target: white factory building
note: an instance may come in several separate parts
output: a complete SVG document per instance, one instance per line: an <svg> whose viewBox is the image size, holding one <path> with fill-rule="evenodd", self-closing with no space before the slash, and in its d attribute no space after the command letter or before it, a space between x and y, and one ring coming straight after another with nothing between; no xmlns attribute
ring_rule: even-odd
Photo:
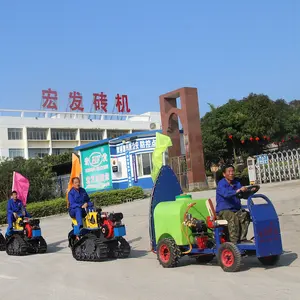
<svg viewBox="0 0 300 300"><path fill-rule="evenodd" d="M151 130L156 130L161 129L161 121L159 112L149 112L139 115L112 114L104 113L78 113L62 112L42 111L14 110L0 109L0 158L10 157L11 158L19 156L26 158L42 157L46 155L54 155L63 153L67 151L73 151L75 147L104 139L118 137L130 133Z"/></svg>

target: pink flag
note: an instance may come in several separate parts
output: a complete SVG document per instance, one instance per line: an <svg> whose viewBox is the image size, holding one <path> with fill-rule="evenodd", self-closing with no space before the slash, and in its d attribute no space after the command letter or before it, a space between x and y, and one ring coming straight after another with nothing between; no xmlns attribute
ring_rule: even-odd
<svg viewBox="0 0 300 300"><path fill-rule="evenodd" d="M27 199L29 188L29 180L20 174L16 172L13 172L13 180L12 191L16 191L18 194L18 199L22 201L23 205L26 206Z"/></svg>

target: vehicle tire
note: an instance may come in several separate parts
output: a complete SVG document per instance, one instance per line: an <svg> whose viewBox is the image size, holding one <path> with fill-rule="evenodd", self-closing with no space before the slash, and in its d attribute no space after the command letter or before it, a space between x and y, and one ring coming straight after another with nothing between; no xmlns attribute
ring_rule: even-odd
<svg viewBox="0 0 300 300"><path fill-rule="evenodd" d="M122 237L120 237L117 242L116 244L116 248L114 250L113 248L114 254L114 255L117 259L118 258L124 259L122 258L128 258L131 252L131 248L128 242ZM111 255L109 252L109 256Z"/></svg>
<svg viewBox="0 0 300 300"><path fill-rule="evenodd" d="M160 241L157 246L157 257L161 265L165 268L173 268L177 266L179 261L180 255L181 253L179 248L176 244L174 240L169 238L165 238Z"/></svg>
<svg viewBox="0 0 300 300"><path fill-rule="evenodd" d="M5 251L6 249L6 241L3 235L0 233L0 251Z"/></svg>
<svg viewBox="0 0 300 300"><path fill-rule="evenodd" d="M222 244L221 244L218 250L218 254L217 255L218 261L222 269L226 272L235 272L239 271L241 263L241 254L237 246L232 243L227 242Z"/></svg>
<svg viewBox="0 0 300 300"><path fill-rule="evenodd" d="M210 254L208 255L201 255L196 257L196 262L201 264L202 263L208 263L212 261L215 256Z"/></svg>
<svg viewBox="0 0 300 300"><path fill-rule="evenodd" d="M276 265L280 258L280 255L273 255L271 256L263 257L259 257L258 259L261 263L263 265L267 266L271 266Z"/></svg>
<svg viewBox="0 0 300 300"><path fill-rule="evenodd" d="M39 254L43 254L47 252L47 244L44 238L41 236L39 239L38 252Z"/></svg>
<svg viewBox="0 0 300 300"><path fill-rule="evenodd" d="M8 255L17 256L23 256L27 254L28 252L28 244L24 241L23 237L17 234L13 234L13 235L8 237L6 243L6 251Z"/></svg>
<svg viewBox="0 0 300 300"><path fill-rule="evenodd" d="M75 231L71 230L68 235L68 242L69 242L68 246L69 248L73 248L74 244L76 240L76 235L75 237L74 232Z"/></svg>

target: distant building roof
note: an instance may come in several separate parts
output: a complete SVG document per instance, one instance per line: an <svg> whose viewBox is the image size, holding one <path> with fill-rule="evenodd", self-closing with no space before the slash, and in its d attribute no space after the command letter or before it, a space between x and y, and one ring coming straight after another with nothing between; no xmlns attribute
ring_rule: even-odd
<svg viewBox="0 0 300 300"><path fill-rule="evenodd" d="M160 130L154 130L152 131L148 131L136 132L129 134L123 135L119 137L110 139L106 139L93 142L79 146L78 146L73 149L76 151L81 151L85 149L93 148L94 147L103 145L107 144L111 144L112 145L120 143L125 140L125 141L132 140L139 138L150 137L148 136L153 136L157 133L155 132L163 132Z"/></svg>
<svg viewBox="0 0 300 300"><path fill-rule="evenodd" d="M148 131L136 132L120 136L120 137L110 139L106 139L93 142L79 146L75 147L74 150L76 151L80 151L98 146L104 145L107 144L113 145L118 144L125 140L125 141L134 140L138 138L145 138L153 136L155 136L157 132L162 134L162 130L151 130L153 131ZM180 130L180 133L183 133L183 130Z"/></svg>
<svg viewBox="0 0 300 300"><path fill-rule="evenodd" d="M98 146L108 144L110 139L103 139L105 140L101 140L93 142L79 146L75 147L74 150L76 151L80 151L84 149L92 148Z"/></svg>

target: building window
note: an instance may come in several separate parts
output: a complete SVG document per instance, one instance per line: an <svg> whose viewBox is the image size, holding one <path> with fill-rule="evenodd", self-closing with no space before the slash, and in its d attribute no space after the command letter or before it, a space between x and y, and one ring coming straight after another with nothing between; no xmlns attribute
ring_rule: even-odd
<svg viewBox="0 0 300 300"><path fill-rule="evenodd" d="M103 138L103 132L98 130L80 130L80 139L84 141L98 140L102 140Z"/></svg>
<svg viewBox="0 0 300 300"><path fill-rule="evenodd" d="M28 151L29 158L42 158L48 155L49 155L49 149L45 148L30 148Z"/></svg>
<svg viewBox="0 0 300 300"><path fill-rule="evenodd" d="M141 176L151 175L152 167L153 169L152 160L152 153L144 153L140 154L137 154L138 176L140 177Z"/></svg>
<svg viewBox="0 0 300 300"><path fill-rule="evenodd" d="M21 128L8 128L8 140L22 140L23 138L23 129Z"/></svg>
<svg viewBox="0 0 300 300"><path fill-rule="evenodd" d="M125 135L129 134L129 131L127 130L123 131L125 130L121 131L123 130L107 130L107 138L110 139L119 137Z"/></svg>
<svg viewBox="0 0 300 300"><path fill-rule="evenodd" d="M56 129L52 129L51 132L51 136L52 140L76 140L76 130L70 130Z"/></svg>
<svg viewBox="0 0 300 300"><path fill-rule="evenodd" d="M9 149L9 157L11 158L20 157L24 157L24 149Z"/></svg>
<svg viewBox="0 0 300 300"><path fill-rule="evenodd" d="M68 152L70 153L74 150L71 148L55 148L53 149L52 150L52 154L54 155L58 155Z"/></svg>
<svg viewBox="0 0 300 300"><path fill-rule="evenodd" d="M40 129L32 128L28 128L27 131L27 139L30 140L47 140L47 129Z"/></svg>

